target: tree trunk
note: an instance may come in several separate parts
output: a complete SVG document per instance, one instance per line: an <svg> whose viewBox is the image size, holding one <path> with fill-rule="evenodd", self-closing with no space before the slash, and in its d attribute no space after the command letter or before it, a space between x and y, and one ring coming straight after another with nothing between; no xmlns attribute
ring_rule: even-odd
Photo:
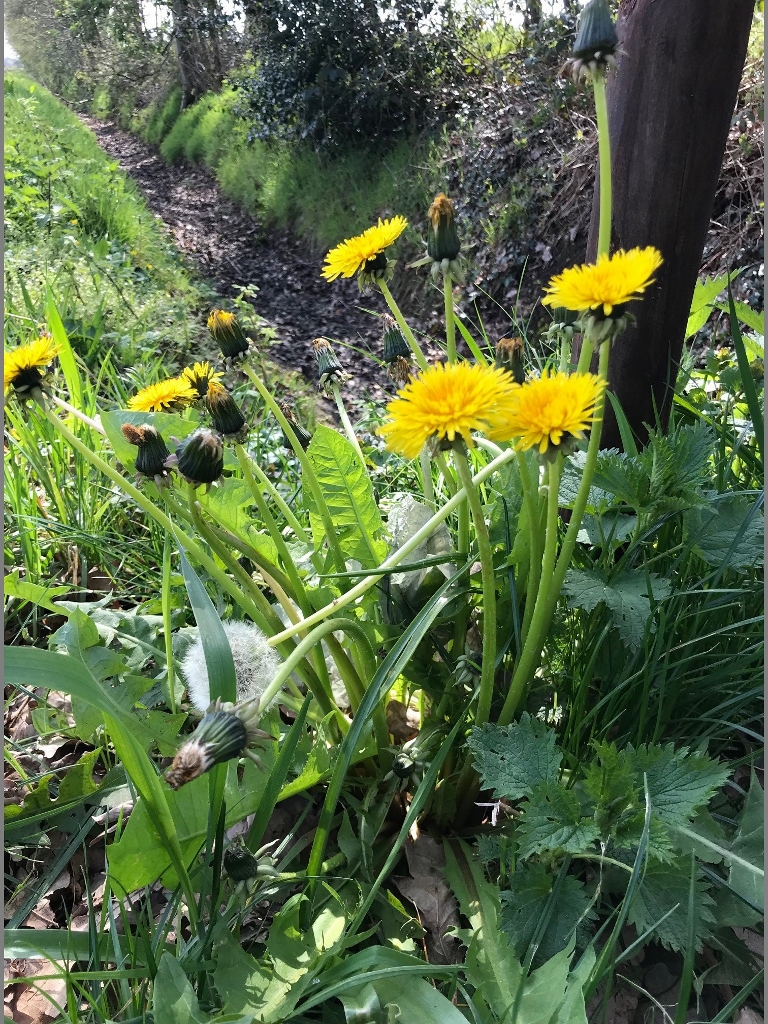
<svg viewBox="0 0 768 1024"><path fill-rule="evenodd" d="M723 156L744 63L754 8L754 0L622 0L617 27L619 42L616 72L608 78L608 101L612 165L613 203L612 250L652 245L662 252L664 263L644 299L630 306L638 321L612 345L609 370L610 389L617 396L640 443L648 439L644 424L655 426L657 411L666 430L689 310L706 239ZM603 447L622 447L616 422L608 402L603 430ZM588 245L588 259L595 260L599 207L596 187Z"/></svg>

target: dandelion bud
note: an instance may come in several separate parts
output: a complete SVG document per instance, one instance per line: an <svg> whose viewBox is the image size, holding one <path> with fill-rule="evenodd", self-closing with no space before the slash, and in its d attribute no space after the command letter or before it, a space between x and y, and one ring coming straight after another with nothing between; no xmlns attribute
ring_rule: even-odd
<svg viewBox="0 0 768 1024"><path fill-rule="evenodd" d="M455 223L453 204L448 197L441 192L434 200L429 209L428 214L429 223L427 245L428 255L436 262L440 263L444 260L452 261L456 259L461 248Z"/></svg>
<svg viewBox="0 0 768 1024"><path fill-rule="evenodd" d="M131 424L124 424L120 430L127 441L138 448L135 463L136 472L139 477L143 477L153 480L158 487L166 483L169 475L169 469L165 464L170 455L169 451L162 437L152 425L135 426Z"/></svg>
<svg viewBox="0 0 768 1024"><path fill-rule="evenodd" d="M234 314L221 310L214 309L207 320L207 325L223 354L225 361L234 361L248 352L248 342Z"/></svg>
<svg viewBox="0 0 768 1024"><path fill-rule="evenodd" d="M510 373L518 385L525 382L525 371L523 365L523 353L524 347L522 338L501 338L497 344L495 354L495 366Z"/></svg>
<svg viewBox="0 0 768 1024"><path fill-rule="evenodd" d="M384 318L385 328L383 338L384 361L388 363L392 363L399 357L410 357L411 353L411 349L402 332L392 317L386 316Z"/></svg>
<svg viewBox="0 0 768 1024"><path fill-rule="evenodd" d="M304 450L307 449L312 439L312 434L299 423L290 407L285 403L278 403L283 414L292 428L299 442ZM292 450L292 445L286 435L284 435L285 445L288 449Z"/></svg>
<svg viewBox="0 0 768 1024"><path fill-rule="evenodd" d="M260 867L259 862L253 854L242 846L232 846L226 850L223 856L223 866L229 877L235 882L243 882L257 876Z"/></svg>
<svg viewBox="0 0 768 1024"><path fill-rule="evenodd" d="M212 418L214 429L226 439L240 444L247 436L248 428L245 419L232 396L225 387L216 381L211 381L208 387L205 403Z"/></svg>
<svg viewBox="0 0 768 1024"><path fill-rule="evenodd" d="M182 477L194 486L209 485L221 477L223 470L223 445L221 436L216 432L207 428L199 428L178 443L175 456L170 456L167 465L175 465Z"/></svg>
<svg viewBox="0 0 768 1024"><path fill-rule="evenodd" d="M246 727L237 715L229 711L218 710L215 704L212 710L206 713L189 739L179 748L173 761L165 776L168 783L174 790L202 775L216 765L241 756L246 748L248 738Z"/></svg>
<svg viewBox="0 0 768 1024"><path fill-rule="evenodd" d="M341 385L350 379L338 360L330 343L324 338L315 338L312 343L315 356L317 360L319 376L319 389L327 395L332 395L333 385Z"/></svg>
<svg viewBox="0 0 768 1024"><path fill-rule="evenodd" d="M599 69L604 73L606 66L613 63L613 58L618 42L615 26L606 0L590 0L583 9L578 20L576 38L574 44L572 65L575 76L593 74Z"/></svg>

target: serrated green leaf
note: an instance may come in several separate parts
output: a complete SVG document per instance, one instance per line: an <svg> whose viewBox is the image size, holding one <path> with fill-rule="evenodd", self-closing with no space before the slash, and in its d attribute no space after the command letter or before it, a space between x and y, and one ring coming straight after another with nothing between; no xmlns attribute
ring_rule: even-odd
<svg viewBox="0 0 768 1024"><path fill-rule="evenodd" d="M335 528L344 559L358 561L365 568L373 568L379 565L386 555L387 547L383 539L384 528L370 479L357 453L348 440L331 428L321 425L315 432L307 451ZM320 543L324 536L323 522L316 508L310 487L306 486L303 491L316 544Z"/></svg>
<svg viewBox="0 0 768 1024"><path fill-rule="evenodd" d="M540 863L524 864L509 878L509 890L502 891L500 925L509 940L515 955L524 956L546 909L555 879ZM571 875L567 875L560 889L557 899L533 961L534 968L568 947L573 936L584 929L595 918L583 883Z"/></svg>
<svg viewBox="0 0 768 1024"><path fill-rule="evenodd" d="M641 791L636 779L634 765L628 751L618 751L614 743L595 743L597 758L586 769L583 787L595 805L594 814L595 822L603 838L607 839L625 818L627 814L641 814L640 828L642 832L642 820L644 803L640 798Z"/></svg>
<svg viewBox="0 0 768 1024"><path fill-rule="evenodd" d="M166 1024L205 1024L212 1018L200 1010L199 1003L191 984L176 958L166 951L160 961L153 985L152 1012L155 1020L162 1021Z"/></svg>
<svg viewBox="0 0 768 1024"><path fill-rule="evenodd" d="M711 501L705 507L689 509L684 515L683 522L684 538L707 564L718 568L725 563L732 569L744 569L762 563L764 556L763 542L764 518L760 511L755 509L755 499L739 494L710 495Z"/></svg>
<svg viewBox="0 0 768 1024"><path fill-rule="evenodd" d="M569 569L563 587L570 607L590 611L602 603L609 609L613 622L624 644L630 650L637 650L641 648L651 611L651 596L657 603L671 592L670 582L640 569L625 571L609 582L598 571Z"/></svg>
<svg viewBox="0 0 768 1024"><path fill-rule="evenodd" d="M519 721L504 727L488 724L473 729L468 741L475 767L479 773L485 788L492 788L497 798L517 799L529 795L538 783L557 780L563 753L556 744L556 732L524 711Z"/></svg>
<svg viewBox="0 0 768 1024"><path fill-rule="evenodd" d="M688 931L688 913L690 889L690 861L684 858L668 863L650 861L629 909L627 920L641 933L652 927L669 912L673 912L655 928L654 937L666 947L676 951L683 951L686 946ZM696 917L697 923L696 950L700 950L714 920L712 909L714 902L709 893L709 885L698 878L695 884Z"/></svg>
<svg viewBox="0 0 768 1024"><path fill-rule="evenodd" d="M697 281L692 298L689 317L686 327L685 339L687 339L695 334L706 322L711 312L711 307L717 297L727 286L729 279L734 280L740 271L736 271Z"/></svg>
<svg viewBox="0 0 768 1024"><path fill-rule="evenodd" d="M53 601L56 596L72 592L72 585L55 585L51 584L44 586L20 579L20 570L16 569L4 577L4 598L16 598L21 601L36 605L57 614L68 615L68 611Z"/></svg>
<svg viewBox="0 0 768 1024"><path fill-rule="evenodd" d="M519 847L519 856L524 859L536 853L551 850L561 850L565 852L578 853L586 851L599 836L599 830L593 819L583 816L579 799L575 792L558 783L549 781L537 785L524 808L519 827L520 840Z"/></svg>
<svg viewBox="0 0 768 1024"><path fill-rule="evenodd" d="M714 792L727 781L731 770L703 754L689 752L688 748L675 749L673 743L665 745L641 746L635 750L630 747L635 765L638 779L646 775L651 804L654 813L662 823L673 826L687 823L698 808L706 804Z"/></svg>
<svg viewBox="0 0 768 1024"><path fill-rule="evenodd" d="M764 337L764 311L759 311L755 310L746 303L739 301L734 301L734 307L738 320L745 325L758 334ZM724 312L728 313L729 309L728 304L724 302L718 302L714 304Z"/></svg>

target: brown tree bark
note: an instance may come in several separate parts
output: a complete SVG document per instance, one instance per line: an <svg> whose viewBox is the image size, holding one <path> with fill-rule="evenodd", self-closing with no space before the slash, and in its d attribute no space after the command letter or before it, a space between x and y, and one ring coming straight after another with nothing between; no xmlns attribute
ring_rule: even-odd
<svg viewBox="0 0 768 1024"><path fill-rule="evenodd" d="M609 76L607 93L611 144L613 199L612 249L654 245L665 258L654 285L641 301L630 306L638 322L612 345L608 384L619 400L640 443L648 439L644 424L655 425L657 413L666 429L688 314L705 243L729 127L745 60L754 7L754 0L622 0L617 27L619 42L616 71ZM603 430L602 447L622 447L616 422L608 403ZM595 259L599 205L596 187L588 245L588 260Z"/></svg>

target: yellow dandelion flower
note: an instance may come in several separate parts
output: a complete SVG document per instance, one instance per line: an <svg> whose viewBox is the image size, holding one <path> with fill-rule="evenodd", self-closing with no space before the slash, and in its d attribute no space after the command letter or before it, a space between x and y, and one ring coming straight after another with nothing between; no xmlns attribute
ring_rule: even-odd
<svg viewBox="0 0 768 1024"><path fill-rule="evenodd" d="M517 386L505 370L459 361L453 364L435 364L409 382L387 406L388 420L377 432L386 439L387 448L411 459L416 458L426 442L431 439L453 441L459 436L472 447L471 431L486 432L501 425L509 416Z"/></svg>
<svg viewBox="0 0 768 1024"><path fill-rule="evenodd" d="M321 274L327 281L332 281L339 277L351 278L359 271L366 268L367 264L372 263L397 239L407 226L407 220L400 215L383 221L379 219L378 224L367 229L361 235L345 240L328 252Z"/></svg>
<svg viewBox="0 0 768 1024"><path fill-rule="evenodd" d="M44 370L53 360L60 350L60 346L50 336L42 335L33 341L4 353L4 394L12 387L18 392L24 392L41 386L44 382Z"/></svg>
<svg viewBox="0 0 768 1024"><path fill-rule="evenodd" d="M663 261L661 253L652 247L619 250L611 256L604 254L599 257L596 264L587 264L569 268L552 278L547 288L543 304L578 311L595 310L601 307L605 316L611 316L613 309L639 297L654 280L653 275Z"/></svg>
<svg viewBox="0 0 768 1024"><path fill-rule="evenodd" d="M208 392L209 383L218 383L224 376L222 372L214 371L211 365L208 361L194 363L192 367L187 367L182 371L181 378L187 381L190 386L197 394L197 398L201 399L205 398Z"/></svg>
<svg viewBox="0 0 768 1024"><path fill-rule="evenodd" d="M523 450L537 446L543 455L551 445L556 447L566 440L583 437L584 431L594 423L595 405L606 384L605 379L589 373L568 375L544 371L541 377L523 384L515 393L510 414L506 420L488 432L489 439L498 441L519 438L516 448Z"/></svg>
<svg viewBox="0 0 768 1024"><path fill-rule="evenodd" d="M187 379L181 378L170 378L145 387L141 390L128 401L128 409L133 411L152 412L165 412L182 410L196 400L197 396Z"/></svg>

